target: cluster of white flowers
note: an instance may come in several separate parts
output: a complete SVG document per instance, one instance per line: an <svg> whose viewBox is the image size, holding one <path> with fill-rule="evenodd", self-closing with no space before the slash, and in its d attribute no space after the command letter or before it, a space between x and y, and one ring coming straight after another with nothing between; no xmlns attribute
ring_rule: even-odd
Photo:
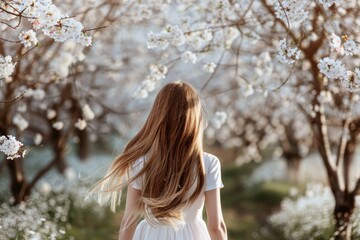
<svg viewBox="0 0 360 240"><path fill-rule="evenodd" d="M355 42L356 41L351 40L347 40L344 44L343 46L344 48L344 54L347 55L351 56L356 55L360 54L359 53L359 50Z"/></svg>
<svg viewBox="0 0 360 240"><path fill-rule="evenodd" d="M35 145L40 145L42 141L43 138L41 134L40 133L36 133L33 139Z"/></svg>
<svg viewBox="0 0 360 240"><path fill-rule="evenodd" d="M82 112L85 119L89 121L94 119L95 118L95 114L94 113L88 104L85 104L82 108Z"/></svg>
<svg viewBox="0 0 360 240"><path fill-rule="evenodd" d="M300 58L301 51L296 47L292 47L288 46L286 38L279 41L279 50L277 56L278 60L282 63L287 64L292 64L297 60Z"/></svg>
<svg viewBox="0 0 360 240"><path fill-rule="evenodd" d="M150 68L150 73L146 78L141 84L141 85L135 92L133 96L133 97L138 98L147 98L150 92L154 91L155 87L155 84L162 79L164 79L168 70L169 69L165 66L161 65L151 65Z"/></svg>
<svg viewBox="0 0 360 240"><path fill-rule="evenodd" d="M52 70L60 78L64 78L68 76L69 72L69 68L76 60L73 54L70 53L66 51L63 51L54 59L51 61L50 66Z"/></svg>
<svg viewBox="0 0 360 240"><path fill-rule="evenodd" d="M309 12L306 10L310 3L308 0L304 0L300 1L296 0L285 0L281 1L275 1L275 5L274 8L276 12L276 17L280 19L286 24L288 24L288 21L291 26L297 26L308 18Z"/></svg>
<svg viewBox="0 0 360 240"><path fill-rule="evenodd" d="M226 122L227 116L228 115L224 112L217 111L214 116L212 120L212 123L215 129L220 129L222 125Z"/></svg>
<svg viewBox="0 0 360 240"><path fill-rule="evenodd" d="M186 40L189 45L193 48L197 50L200 50L210 43L209 42L213 39L213 34L211 30L206 28L203 24L199 24L193 27L196 28L203 29L205 30L197 31L190 31L186 36Z"/></svg>
<svg viewBox="0 0 360 240"><path fill-rule="evenodd" d="M153 12L149 7L148 5L144 4L136 4L135 8L136 8L132 16L131 16L133 20L137 22L140 21L146 20L150 18L153 14Z"/></svg>
<svg viewBox="0 0 360 240"><path fill-rule="evenodd" d="M56 117L57 113L54 109L47 109L46 114L47 119L51 120L52 119Z"/></svg>
<svg viewBox="0 0 360 240"><path fill-rule="evenodd" d="M80 130L84 130L85 129L87 125L86 120L82 119L78 119L76 123L75 122L75 127Z"/></svg>
<svg viewBox="0 0 360 240"><path fill-rule="evenodd" d="M29 123L21 114L17 113L13 118L13 122L16 127L21 131L23 131L28 128L29 124Z"/></svg>
<svg viewBox="0 0 360 240"><path fill-rule="evenodd" d="M159 47L163 49L166 49L169 45L170 44L176 47L178 47L184 44L185 44L185 37L183 31L177 26L175 26L167 25L163 31L159 33L157 33L149 32L148 36L147 47L150 49L157 48Z"/></svg>
<svg viewBox="0 0 360 240"><path fill-rule="evenodd" d="M61 121L57 121L53 123L52 126L53 128L59 131L63 129L64 125L65 124Z"/></svg>
<svg viewBox="0 0 360 240"><path fill-rule="evenodd" d="M1 9L7 10L6 11L0 10L0 20L3 21L9 21L17 17L15 15L16 13L6 1L0 1L0 5ZM15 14L10 14L13 13Z"/></svg>
<svg viewBox="0 0 360 240"><path fill-rule="evenodd" d="M0 79L9 77L13 72L14 70L15 65L12 61L12 57L10 56L8 56L4 57L0 55Z"/></svg>
<svg viewBox="0 0 360 240"><path fill-rule="evenodd" d="M37 89L28 88L30 89L26 89L25 96L29 98L31 97L32 98L39 101L43 100L45 98L46 94L44 90L45 89L39 88L35 88Z"/></svg>
<svg viewBox="0 0 360 240"><path fill-rule="evenodd" d="M6 136L0 136L0 152L3 152L7 157L7 159L12 159L17 158L21 156L19 152L20 152L20 150L23 145L21 142L17 141L15 137L10 135Z"/></svg>
<svg viewBox="0 0 360 240"><path fill-rule="evenodd" d="M186 51L181 55L181 59L186 63L190 62L194 64L197 62L197 58L196 54L195 54L191 51Z"/></svg>
<svg viewBox="0 0 360 240"><path fill-rule="evenodd" d="M322 73L329 79L347 79L347 71L343 63L339 60L335 60L331 58L328 57L324 57L326 58L321 59L318 64L318 67L321 73Z"/></svg>
<svg viewBox="0 0 360 240"><path fill-rule="evenodd" d="M211 62L212 63L208 63L204 64L203 69L205 71L209 73L214 73L215 70L217 66L215 63Z"/></svg>
<svg viewBox="0 0 360 240"><path fill-rule="evenodd" d="M330 188L317 184L312 184L307 187L305 196L300 196L299 198L295 199L288 198L283 201L281 205L281 210L270 217L270 223L282 231L286 239L292 239L296 240L305 239L315 239L324 237L324 233L332 229L333 225L333 215L332 213L335 205L333 196ZM359 237L356 231L359 227L359 223L354 222L360 217L359 211L355 211L353 215L354 224L353 227L354 232L352 237ZM356 198L356 206L360 207L360 199Z"/></svg>
<svg viewBox="0 0 360 240"><path fill-rule="evenodd" d="M345 40L345 42L343 43L340 37L337 35L333 33L331 36L330 46L332 51L335 51L343 55L344 54L349 56L358 55L360 51L355 41L353 40L348 39L348 37L347 36L343 36Z"/></svg>
<svg viewBox="0 0 360 240"><path fill-rule="evenodd" d="M341 2L344 0L319 0L319 1L324 7L328 8L330 7L334 4L338 5L342 3Z"/></svg>
<svg viewBox="0 0 360 240"><path fill-rule="evenodd" d="M230 49L235 39L236 40L240 35L240 33L238 29L234 27L230 27L225 29L225 35L224 39L226 39L225 44L225 48Z"/></svg>
<svg viewBox="0 0 360 240"><path fill-rule="evenodd" d="M0 206L0 239L29 239L33 240L38 239L63 239L68 227L66 224L68 220L71 207L70 199L80 198L81 193L83 193L82 189L78 189L78 193L72 189L66 190L61 188L53 189L49 184L43 183L40 189L35 189L32 194L26 202L22 202L20 205L14 206L11 205L11 199L9 203L2 203ZM77 207L81 207L81 204L74 202Z"/></svg>
<svg viewBox="0 0 360 240"><path fill-rule="evenodd" d="M360 91L360 69L358 68L356 68L354 72L351 71L347 71L347 77L341 80L342 83L345 88L346 89L351 92L356 92Z"/></svg>
<svg viewBox="0 0 360 240"><path fill-rule="evenodd" d="M64 14L53 4L51 0L35 1L37 0L26 0L18 2L16 1L11 1L11 6L7 3L0 2L2 6L14 13L12 17L8 17L12 14L5 14L1 10L0 19L13 19L19 13L26 17L32 24L33 28L37 30L42 30L44 34L52 38L56 41L62 42L69 39L72 39L85 46L91 45L92 38L83 31L84 28L82 24L76 20ZM21 42L26 46L37 43L35 32L28 31L19 35Z"/></svg>
<svg viewBox="0 0 360 240"><path fill-rule="evenodd" d="M38 38L37 40L36 34L33 30L29 29L31 30L21 32L19 35L19 38L21 42L25 47L29 47L33 45L32 44L36 45L38 42Z"/></svg>
<svg viewBox="0 0 360 240"><path fill-rule="evenodd" d="M337 35L333 33L332 32L331 37L330 46L332 50L334 50L339 51L341 46L342 41L340 37Z"/></svg>

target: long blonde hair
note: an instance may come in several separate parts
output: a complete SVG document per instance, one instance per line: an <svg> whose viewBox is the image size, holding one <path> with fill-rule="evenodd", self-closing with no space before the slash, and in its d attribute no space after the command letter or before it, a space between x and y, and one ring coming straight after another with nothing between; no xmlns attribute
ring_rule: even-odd
<svg viewBox="0 0 360 240"><path fill-rule="evenodd" d="M199 97L195 90L189 84L182 82L173 82L165 85L159 92L143 127L127 144L122 154L114 160L105 176L91 188L90 193L98 192L99 203L111 202L111 207L114 211L116 204L120 204L121 190L136 180L141 180L141 198L138 203L138 214L142 213L150 223L171 224L182 219L181 210L196 199L202 191L205 179L205 174L203 160L202 134L203 130L202 121L202 109ZM130 177L130 172L136 161L146 156L143 167L135 176ZM196 186L194 191L189 195L189 191L192 186Z"/></svg>

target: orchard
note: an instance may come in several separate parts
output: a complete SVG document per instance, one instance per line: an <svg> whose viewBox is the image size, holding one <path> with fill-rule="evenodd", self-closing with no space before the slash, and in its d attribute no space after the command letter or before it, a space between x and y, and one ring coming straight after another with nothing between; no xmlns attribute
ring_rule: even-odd
<svg viewBox="0 0 360 240"><path fill-rule="evenodd" d="M256 216L262 219L260 225L276 238L269 237L259 229L254 230L250 238L237 232L242 226L232 226L229 239L356 239L360 237L360 174L356 169L358 158L357 150L360 128L360 2L353 0L215 0L185 1L157 0L140 1L112 0L52 0L0 0L0 178L4 185L0 199L0 239L64 239L71 236L71 209L92 207L80 205L88 187L95 182L93 170L85 170L86 184L80 173L90 159L95 169L104 168L114 157L114 148L120 150L143 123L158 89L170 81L182 80L190 83L199 91L208 125L204 130L205 144L209 151L220 148L225 160L219 155L229 187L241 196L257 186L247 184L247 179L251 174L242 169L258 169L272 159L281 159L285 164L286 179L281 184L301 192L294 194L284 194L273 207ZM324 172L323 186L307 184L300 169L309 156L316 156L321 164L313 164L307 171ZM244 198L226 194L226 181L224 200L229 203L228 222L235 213L241 219L250 211L242 202ZM62 185L48 181L53 177L78 180L70 187L67 179ZM31 226L30 214L26 209L35 211L39 223ZM97 207L93 214L108 216L106 208ZM95 156L107 150L107 163ZM273 166L265 175L281 170ZM42 206L41 200L55 198ZM63 209L57 214L52 214L57 207ZM265 204L254 200L253 204Z"/></svg>

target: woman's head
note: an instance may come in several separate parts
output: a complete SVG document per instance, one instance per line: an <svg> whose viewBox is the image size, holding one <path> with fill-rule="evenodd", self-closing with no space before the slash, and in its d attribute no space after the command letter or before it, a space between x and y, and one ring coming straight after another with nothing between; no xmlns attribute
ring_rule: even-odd
<svg viewBox="0 0 360 240"><path fill-rule="evenodd" d="M156 222L167 223L181 219L181 210L189 203L194 201L203 189L204 183L203 151L202 146L202 109L199 97L193 87L183 82L173 82L165 85L158 93L148 117L143 127L126 146L123 153L113 162L106 175L93 189L101 189L100 196L100 202L111 201L113 209L119 200L119 191L135 179L140 179L142 187L141 192L141 198L139 202L139 212L143 213L150 222L156 217ZM131 178L128 177L134 162L145 156L144 166L140 172ZM194 189L190 194L188 193L191 187Z"/></svg>
<svg viewBox="0 0 360 240"><path fill-rule="evenodd" d="M191 147L202 141L202 110L199 97L193 87L186 83L179 81L165 85L158 93L146 122L140 133L142 137L146 138L153 143L153 140L158 138L159 142L162 146L170 149L174 147L174 145L183 144Z"/></svg>

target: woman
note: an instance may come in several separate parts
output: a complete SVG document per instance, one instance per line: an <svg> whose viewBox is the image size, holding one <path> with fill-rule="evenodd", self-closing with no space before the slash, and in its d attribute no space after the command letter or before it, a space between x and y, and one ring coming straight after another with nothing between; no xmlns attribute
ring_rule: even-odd
<svg viewBox="0 0 360 240"><path fill-rule="evenodd" d="M121 191L124 187L128 187L125 210L120 229L119 240L220 240L227 239L226 228L223 218L220 201L220 190L223 186L221 181L220 162L215 156L203 152L202 143L203 122L201 105L199 97L196 92L189 84L182 82L176 82L165 85L158 94L144 126L126 146L124 151L112 164L105 177L92 188L91 192L99 191L99 202L110 202L114 211L116 203L120 203ZM207 228L202 218L202 213L204 201L207 215ZM137 225L137 220L141 214L146 218Z"/></svg>

